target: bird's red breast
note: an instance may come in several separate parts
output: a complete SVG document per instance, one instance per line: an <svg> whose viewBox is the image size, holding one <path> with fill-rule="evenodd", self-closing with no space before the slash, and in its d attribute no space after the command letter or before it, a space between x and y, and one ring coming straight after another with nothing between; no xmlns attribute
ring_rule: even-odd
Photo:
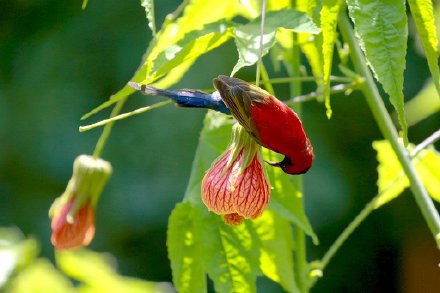
<svg viewBox="0 0 440 293"><path fill-rule="evenodd" d="M298 174L305 173L311 166L313 158L313 148L305 132L301 121L295 112L285 104L262 89L239 79L225 76L220 76L214 80L214 85L217 89L226 105L237 120L261 145L276 152L283 154L287 157L281 162L272 164L282 168L286 173L293 174Z"/></svg>

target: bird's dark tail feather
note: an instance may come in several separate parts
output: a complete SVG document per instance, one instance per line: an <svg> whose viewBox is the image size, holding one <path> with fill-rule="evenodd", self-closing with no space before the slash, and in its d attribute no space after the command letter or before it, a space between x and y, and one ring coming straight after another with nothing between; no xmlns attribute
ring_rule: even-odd
<svg viewBox="0 0 440 293"><path fill-rule="evenodd" d="M187 89L177 90L170 90L158 89L154 87L145 85L140 85L133 82L129 82L130 86L135 89L142 92L143 94L155 96L161 96L169 98L173 100L177 105L182 107L201 108L206 108L210 109L227 114L230 114L230 112L224 103L221 99L219 95L213 95L203 92L196 90Z"/></svg>

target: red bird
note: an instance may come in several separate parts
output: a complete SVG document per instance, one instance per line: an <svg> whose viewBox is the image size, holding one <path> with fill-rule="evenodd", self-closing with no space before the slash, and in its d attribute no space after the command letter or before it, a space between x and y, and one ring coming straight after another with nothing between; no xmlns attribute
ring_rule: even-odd
<svg viewBox="0 0 440 293"><path fill-rule="evenodd" d="M236 78L221 75L213 80L214 86L219 92L222 99L231 113L237 120L256 140L261 145L278 153L285 155L285 158L280 162L269 164L281 167L283 171L289 174L301 174L307 172L311 167L314 155L311 143L305 132L301 121L296 113L285 104L267 92L258 87Z"/></svg>
<svg viewBox="0 0 440 293"><path fill-rule="evenodd" d="M285 155L284 159L280 162L269 164L280 167L287 174L301 174L307 172L311 166L314 155L312 146L305 132L301 121L295 112L285 104L258 87L236 78L221 75L213 80L214 86L218 91L211 94L189 89L179 90L165 90L130 82L130 86L148 95L163 96L170 98L179 106L186 107L209 108L225 114L232 114L236 119L256 140L259 144L278 153Z"/></svg>

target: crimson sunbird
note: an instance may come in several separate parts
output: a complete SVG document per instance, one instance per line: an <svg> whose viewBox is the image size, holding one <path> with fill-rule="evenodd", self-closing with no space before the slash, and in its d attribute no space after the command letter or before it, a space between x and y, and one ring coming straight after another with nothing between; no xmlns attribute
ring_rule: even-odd
<svg viewBox="0 0 440 293"><path fill-rule="evenodd" d="M264 90L241 79L221 75L213 80L214 87L218 90L211 94L191 89L175 90L164 90L131 82L130 86L148 95L163 96L170 98L179 106L186 107L206 108L232 115L255 139L261 145L285 156L281 162L268 162L273 166L279 167L287 174L303 174L310 169L314 157L312 144L306 134L298 115L288 106Z"/></svg>

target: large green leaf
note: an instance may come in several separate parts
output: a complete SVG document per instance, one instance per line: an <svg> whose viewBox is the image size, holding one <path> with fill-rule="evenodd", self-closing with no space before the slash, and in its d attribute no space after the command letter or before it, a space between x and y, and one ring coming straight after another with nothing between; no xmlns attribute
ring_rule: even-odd
<svg viewBox="0 0 440 293"><path fill-rule="evenodd" d="M259 60L260 54L265 55L268 51L275 43L275 39L278 29L282 28L297 32L315 34L319 34L319 29L307 15L294 9L286 9L282 10L266 12L264 31L262 41L262 48L260 48L261 22L261 16L244 25L240 26L235 29L235 40L239 55L239 59L232 71L231 75L234 75L237 71L243 67L253 65Z"/></svg>
<svg viewBox="0 0 440 293"><path fill-rule="evenodd" d="M102 253L97 253L85 249L81 250L76 250L57 252L56 259L59 267L69 276L81 282L81 292L131 292L136 293L147 292L174 292L171 285L167 283L157 283L129 277L125 277L117 274L115 267L115 261L110 255ZM52 291L55 292L64 292L62 291Z"/></svg>
<svg viewBox="0 0 440 293"><path fill-rule="evenodd" d="M305 213L303 203L302 193L300 189L296 184L294 178L290 175L285 174L280 168L267 168L267 171L271 185L273 188L271 192L271 199L268 207L282 217L301 228L306 234L310 236L315 244L319 243L318 239L311 226ZM264 153L265 158L269 161L277 161L277 156L272 152L265 150Z"/></svg>
<svg viewBox="0 0 440 293"><path fill-rule="evenodd" d="M141 5L145 8L146 16L146 17L148 21L148 25L152 32L154 38L156 34L156 29L154 13L154 0L141 0Z"/></svg>
<svg viewBox="0 0 440 293"><path fill-rule="evenodd" d="M334 46L337 39L337 31L336 31L339 12L342 4L342 0L323 0L321 12L321 25L323 42L322 46L323 62L323 74L324 92L325 104L327 112L327 117L330 118L332 114L330 103L330 78L332 65Z"/></svg>
<svg viewBox="0 0 440 293"><path fill-rule="evenodd" d="M214 1L196 0L192 0L185 8L182 16L175 21L169 21L167 17L161 29L156 35L156 38L152 40L145 54L144 59L131 80L139 83L147 79L153 82L156 80L150 76L161 77L156 74L155 70L159 70L159 67L154 65L159 55L163 53L166 49L180 42L187 43L184 39L188 33L196 31L201 31L205 25L221 20L227 20L239 14L250 16L237 0ZM181 63L173 62L174 66L169 72L171 77L166 78L159 84L167 87L179 81L183 75L191 66L196 59L208 51L202 52L200 47L186 50L193 52L198 51L198 56L191 55L196 58L180 58ZM102 104L83 116L81 119L85 119L121 100L132 94L135 90L126 85L119 91L110 97L108 101ZM198 44L193 44L193 46L200 46L210 50L216 47L207 45L206 39L200 40ZM189 34L193 39L194 35Z"/></svg>
<svg viewBox="0 0 440 293"><path fill-rule="evenodd" d="M322 44L323 40L322 38L322 34L317 35L303 34L298 35L298 41L301 49L308 61L310 65L313 76L315 76L318 89L317 92L322 92L323 83L322 79L323 73L323 61ZM317 0L309 0L307 1L298 1L296 4L296 8L300 11L304 12L315 21L316 24L320 25L319 9L317 9L318 5Z"/></svg>
<svg viewBox="0 0 440 293"><path fill-rule="evenodd" d="M183 293L202 292L206 292L206 281L204 264L205 264L201 248L201 229L196 215L196 211L192 208L190 203L179 203L171 214L168 225L167 236L168 255L170 260L173 273L173 283L178 291Z"/></svg>
<svg viewBox="0 0 440 293"><path fill-rule="evenodd" d="M440 100L437 95L436 89L432 80L429 80L420 91L417 95L405 104L405 112L408 123L410 126L416 124L420 121L440 111Z"/></svg>
<svg viewBox="0 0 440 293"><path fill-rule="evenodd" d="M296 292L296 285L293 276L293 266L292 253L293 249L291 223L295 223L313 236L313 232L305 216L301 200L294 197L298 194L286 174L284 180L276 177L282 174L277 167L275 173L268 172L273 186L271 201L276 202L277 208L272 211L268 210L258 219L254 221L246 220L244 224L237 227L230 227L224 223L222 217L208 211L201 200L201 181L206 171L214 160L224 151L230 139L232 122L230 117L210 110L206 117L193 165L189 182L185 195L183 204L179 204L170 218L170 229L168 237L168 246L170 259L172 264L173 278L179 290L191 287L190 280L199 280L201 268L213 280L216 291L221 292L256 292L255 282L258 275L263 273L289 291Z"/></svg>
<svg viewBox="0 0 440 293"><path fill-rule="evenodd" d="M375 204L375 209L387 203L395 198L402 193L405 188L409 187L409 181L404 172L391 146L388 141L373 141L373 147L377 152L377 158L379 163L378 170L378 187L380 196ZM415 166L417 172L432 198L440 202L440 154L433 149L424 149L411 161Z"/></svg>
<svg viewBox="0 0 440 293"><path fill-rule="evenodd" d="M203 228L203 242L207 255L209 255L209 261L206 261L207 273L214 282L214 286L217 292L240 292L247 293L256 292L256 277L260 274L259 265L259 244L252 236L252 225L246 221L244 224L234 227L229 226L224 223L221 217L203 210L201 220Z"/></svg>
<svg viewBox="0 0 440 293"><path fill-rule="evenodd" d="M8 293L20 293L47 292L52 293L61 292L70 293L77 292L70 280L57 271L49 261L44 259L38 259L27 267L13 278L3 292Z"/></svg>
<svg viewBox="0 0 440 293"><path fill-rule="evenodd" d="M407 19L405 7L405 1L399 0L347 0L350 16L354 23L355 27L355 31L362 49L365 54L368 63L374 74L390 97L390 101L396 110L403 133L405 144L407 141L407 125L404 114L403 75L405 68L405 60L407 45Z"/></svg>
<svg viewBox="0 0 440 293"><path fill-rule="evenodd" d="M440 73L438 63L439 52L438 51L438 41L432 2L431 0L408 0L412 14L415 24L423 45L428 63L429 68L438 94L440 94Z"/></svg>
<svg viewBox="0 0 440 293"><path fill-rule="evenodd" d="M256 219L253 223L261 245L260 252L260 268L264 275L278 283L288 292L299 292L294 276L293 250L294 248L291 225L288 221L275 214L274 212L266 211L260 218Z"/></svg>

